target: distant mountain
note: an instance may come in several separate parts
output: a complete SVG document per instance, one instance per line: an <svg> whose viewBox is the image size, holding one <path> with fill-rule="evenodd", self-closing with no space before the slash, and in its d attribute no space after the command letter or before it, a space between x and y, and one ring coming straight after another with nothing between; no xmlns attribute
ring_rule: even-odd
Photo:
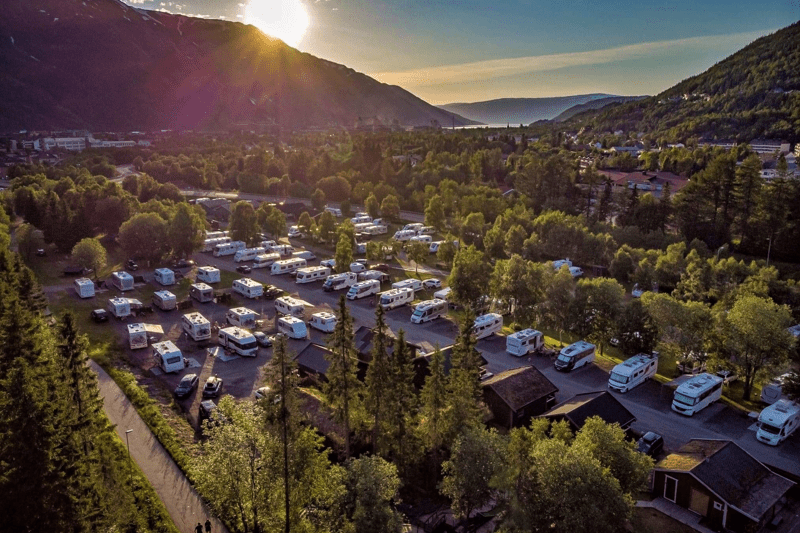
<svg viewBox="0 0 800 533"><path fill-rule="evenodd" d="M759 39L700 74L687 79L655 96L591 113L580 114L567 121L575 130L604 132L609 131L644 132L671 142L682 141L690 137L728 139L747 141L759 138L775 138L795 142L800 141L800 33L800 21Z"/></svg>
<svg viewBox="0 0 800 533"><path fill-rule="evenodd" d="M434 120L444 125L467 125L473 122L430 105L400 87L384 84L344 66L303 53L242 23L194 18L133 8L117 0L10 0L2 2L0 31L0 130L86 128L95 130L212 129L278 124L286 127L343 126L383 124L430 125Z"/></svg>
<svg viewBox="0 0 800 533"><path fill-rule="evenodd" d="M530 98L507 98L471 103L456 103L446 104L439 107L449 112L455 113L486 124L504 124L508 123L513 125L526 124L543 119L549 120L573 106L596 100L614 96L606 94L588 94L560 97Z"/></svg>
<svg viewBox="0 0 800 533"><path fill-rule="evenodd" d="M562 122L584 111L601 109L611 104L615 104L641 100L642 99L647 98L647 96L612 96L610 97L597 99L581 104L576 105L569 108L553 118L553 122Z"/></svg>

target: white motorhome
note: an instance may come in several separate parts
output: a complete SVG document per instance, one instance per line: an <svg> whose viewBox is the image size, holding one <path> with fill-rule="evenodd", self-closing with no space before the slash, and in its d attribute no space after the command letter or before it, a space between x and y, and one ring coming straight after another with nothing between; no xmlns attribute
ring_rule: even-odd
<svg viewBox="0 0 800 533"><path fill-rule="evenodd" d="M260 247L264 247L268 252L272 252L272 248L279 245L278 244L275 240L262 240L259 244ZM267 238L262 233L260 237L261 238Z"/></svg>
<svg viewBox="0 0 800 533"><path fill-rule="evenodd" d="M613 368L609 377L608 387L621 393L624 393L632 389L656 375L658 367L658 359L656 355L638 354L617 365Z"/></svg>
<svg viewBox="0 0 800 533"><path fill-rule="evenodd" d="M211 335L211 324L200 312L192 312L182 316L182 329L195 341L201 341L210 339Z"/></svg>
<svg viewBox="0 0 800 533"><path fill-rule="evenodd" d="M154 270L154 280L163 286L169 286L175 284L175 276L174 272L170 269L166 268L159 268Z"/></svg>
<svg viewBox="0 0 800 533"><path fill-rule="evenodd" d="M195 283L190 286L190 297L196 300L201 303L205 303L210 302L214 300L214 293L213 288L205 283Z"/></svg>
<svg viewBox="0 0 800 533"><path fill-rule="evenodd" d="M768 445L776 446L789 437L800 425L800 404L785 399L781 399L761 411L758 420L758 430L756 434L757 440Z"/></svg>
<svg viewBox="0 0 800 533"><path fill-rule="evenodd" d="M405 225L402 229L402 231L413 231L416 233L415 234L419 232L424 228L424 224L420 223L410 223Z"/></svg>
<svg viewBox="0 0 800 533"><path fill-rule="evenodd" d="M511 354L520 357L537 352L543 348L544 344L544 336L540 331L528 328L509 335L506 339L506 351Z"/></svg>
<svg viewBox="0 0 800 533"><path fill-rule="evenodd" d="M502 329L503 319L501 315L494 313L489 313L476 317L473 327L473 333L478 341L500 331Z"/></svg>
<svg viewBox="0 0 800 533"><path fill-rule="evenodd" d="M231 238L226 236L221 237L209 238L203 241L203 245L201 249L202 252L213 252L216 248L217 245L229 243L231 242Z"/></svg>
<svg viewBox="0 0 800 533"><path fill-rule="evenodd" d="M254 263L251 267L255 269L271 267L275 262L280 261L280 254L272 252L259 255L254 259Z"/></svg>
<svg viewBox="0 0 800 533"><path fill-rule="evenodd" d="M279 317L277 321L277 326L278 332L284 334L288 337L294 339L304 339L307 337L308 333L305 323L299 318L292 316Z"/></svg>
<svg viewBox="0 0 800 533"><path fill-rule="evenodd" d="M125 318L131 315L131 309L130 300L126 298L112 298L108 300L107 310L111 313L111 315L119 319Z"/></svg>
<svg viewBox="0 0 800 533"><path fill-rule="evenodd" d="M252 299L261 297L263 294L263 285L249 278L242 278L234 281L232 285L233 292L237 293L244 297Z"/></svg>
<svg viewBox="0 0 800 533"><path fill-rule="evenodd" d="M152 345L153 356L158 366L166 373L179 372L185 368L184 360L181 352L172 341L164 341Z"/></svg>
<svg viewBox="0 0 800 533"><path fill-rule="evenodd" d="M408 239L409 244L410 243L419 242L423 243L428 244L432 243L432 237L429 235L417 235Z"/></svg>
<svg viewBox="0 0 800 533"><path fill-rule="evenodd" d="M245 329L238 327L221 328L218 333L218 345L244 357L251 356L255 357L257 354L258 346L257 341L254 335Z"/></svg>
<svg viewBox="0 0 800 533"><path fill-rule="evenodd" d="M299 284L309 283L327 278L331 273L330 268L321 266L312 266L314 267L299 268L296 273L296 283Z"/></svg>
<svg viewBox="0 0 800 533"><path fill-rule="evenodd" d="M568 267L572 267L573 265L571 260L567 258L562 260L557 260L553 262L553 266L554 270L559 270L562 266L566 265Z"/></svg>
<svg viewBox="0 0 800 533"><path fill-rule="evenodd" d="M377 270L367 270L357 274L359 281L375 279L381 282L387 281L390 279L388 274L384 272Z"/></svg>
<svg viewBox="0 0 800 533"><path fill-rule="evenodd" d="M225 237L227 236L227 232L225 231L206 231L205 234L205 239L209 239Z"/></svg>
<svg viewBox="0 0 800 533"><path fill-rule="evenodd" d="M237 251L242 250L246 248L246 243L242 241L233 241L226 243L221 243L215 246L213 253L214 257L218 257L231 255L235 255Z"/></svg>
<svg viewBox="0 0 800 533"><path fill-rule="evenodd" d="M299 258L292 258L294 259L289 259L278 261L272 264L270 274L273 275L279 275L297 272L297 269L306 267L307 263L305 259Z"/></svg>
<svg viewBox="0 0 800 533"><path fill-rule="evenodd" d="M274 253L278 253L282 257L291 257L295 250L293 246L286 244L278 244L269 248L268 251Z"/></svg>
<svg viewBox="0 0 800 533"><path fill-rule="evenodd" d="M563 348L560 352L554 363L556 370L567 372L581 367L595 360L595 345L585 341L581 340Z"/></svg>
<svg viewBox="0 0 800 533"><path fill-rule="evenodd" d="M381 224L370 224L362 230L362 233L369 235L382 235L388 233L388 226Z"/></svg>
<svg viewBox="0 0 800 533"><path fill-rule="evenodd" d="M365 264L364 263L359 261L355 261L349 265L350 272L357 273L359 273L367 270L367 268Z"/></svg>
<svg viewBox="0 0 800 533"><path fill-rule="evenodd" d="M409 288L415 292L423 289L422 283L419 279L409 278L404 280L399 281L392 284L392 288L397 289Z"/></svg>
<svg viewBox="0 0 800 533"><path fill-rule="evenodd" d="M144 323L137 323L135 324L128 324L127 328L129 339L129 344L131 349L135 349L146 348L148 345L148 338Z"/></svg>
<svg viewBox="0 0 800 533"><path fill-rule="evenodd" d="M316 260L316 255L312 252L308 250L300 250L292 252L292 258L299 258L303 259L307 261L311 261Z"/></svg>
<svg viewBox="0 0 800 533"><path fill-rule="evenodd" d="M262 247L256 247L252 248L247 248L236 251L234 255L234 262L237 263L241 262L254 260L258 256L266 252L266 248Z"/></svg>
<svg viewBox="0 0 800 533"><path fill-rule="evenodd" d="M359 243L357 242L354 247L353 252L355 255L362 255L366 253L366 243Z"/></svg>
<svg viewBox="0 0 800 533"><path fill-rule="evenodd" d="M449 286L435 292L433 296L435 297L433 298L449 301L450 293L451 295L452 290Z"/></svg>
<svg viewBox="0 0 800 533"><path fill-rule="evenodd" d="M154 305L163 311L168 311L177 308L177 300L176 295L166 290L161 290L153 293L152 300L153 305Z"/></svg>
<svg viewBox="0 0 800 533"><path fill-rule="evenodd" d="M410 240L412 237L416 236L416 231L412 230L399 230L395 232L392 238L393 240L403 242Z"/></svg>
<svg viewBox="0 0 800 533"><path fill-rule="evenodd" d="M111 274L111 279L112 285L122 292L128 291L134 289L134 278L128 273L124 271L118 271Z"/></svg>
<svg viewBox="0 0 800 533"><path fill-rule="evenodd" d="M196 279L197 282L203 282L207 284L218 283L221 281L221 277L220 270L217 268L209 266L202 266L198 267Z"/></svg>
<svg viewBox="0 0 800 533"><path fill-rule="evenodd" d="M332 207L328 207L326 206L324 210L325 211L330 213L335 217L340 218L342 217L342 213L341 209Z"/></svg>
<svg viewBox="0 0 800 533"><path fill-rule="evenodd" d="M720 399L722 395L723 378L706 373L695 376L682 384L675 391L672 404L672 410L687 416L691 416L700 411L712 403Z"/></svg>
<svg viewBox="0 0 800 533"><path fill-rule="evenodd" d="M309 326L326 333L331 333L334 331L338 318L332 313L326 312L313 313L309 322Z"/></svg>
<svg viewBox="0 0 800 533"><path fill-rule="evenodd" d="M243 307L230 308L226 313L226 320L231 326L235 326L247 329L254 329L256 325L256 321L257 313L249 308Z"/></svg>
<svg viewBox="0 0 800 533"><path fill-rule="evenodd" d="M380 293L379 304L384 310L391 310L412 302L414 298L414 291L409 288L394 288L387 291Z"/></svg>
<svg viewBox="0 0 800 533"><path fill-rule="evenodd" d="M366 297L376 294L380 291L380 282L377 280L367 280L365 281L359 282L351 286L346 296L350 300L360 299Z"/></svg>
<svg viewBox="0 0 800 533"><path fill-rule="evenodd" d="M415 307L411 317L411 322L415 324L419 324L437 319L438 318L447 314L448 308L448 303L442 299L434 299L421 302Z"/></svg>
<svg viewBox="0 0 800 533"><path fill-rule="evenodd" d="M354 229L356 233L363 233L366 228L371 226L373 225L371 221L372 220L364 222L355 224L354 225Z"/></svg>
<svg viewBox="0 0 800 533"><path fill-rule="evenodd" d="M348 288L357 283L357 274L350 272L344 272L346 273L336 274L328 276L323 284L323 290L327 292L340 290L346 288Z"/></svg>
<svg viewBox="0 0 800 533"><path fill-rule="evenodd" d="M350 219L351 221L354 225L364 223L371 223L372 221L372 217L365 213L360 213Z"/></svg>
<svg viewBox="0 0 800 533"><path fill-rule="evenodd" d="M79 278L74 281L74 287L76 292L80 298L90 298L95 296L95 286L93 281L87 278Z"/></svg>
<svg viewBox="0 0 800 533"><path fill-rule="evenodd" d="M298 299L288 296L277 297L275 301L275 307L277 314L299 317L303 317L305 310L305 303Z"/></svg>

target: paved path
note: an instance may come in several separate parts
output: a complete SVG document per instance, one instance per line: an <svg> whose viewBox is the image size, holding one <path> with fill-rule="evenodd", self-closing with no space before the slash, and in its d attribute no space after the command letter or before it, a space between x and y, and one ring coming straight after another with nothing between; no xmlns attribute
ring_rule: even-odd
<svg viewBox="0 0 800 533"><path fill-rule="evenodd" d="M194 533L194 528L198 522L204 523L208 517L212 523L212 533L228 533L227 528L213 516L183 473L152 433L123 392L103 369L92 360L89 365L98 375L100 392L104 402L104 409L112 423L116 425L116 432L124 442L126 429L133 430L128 436L132 458L144 473L162 501L178 530L182 533Z"/></svg>
<svg viewBox="0 0 800 533"><path fill-rule="evenodd" d="M656 498L651 501L640 500L635 502L636 507L649 508L655 509L685 525L689 526L700 533L714 533L713 530L699 524L700 516L663 498Z"/></svg>

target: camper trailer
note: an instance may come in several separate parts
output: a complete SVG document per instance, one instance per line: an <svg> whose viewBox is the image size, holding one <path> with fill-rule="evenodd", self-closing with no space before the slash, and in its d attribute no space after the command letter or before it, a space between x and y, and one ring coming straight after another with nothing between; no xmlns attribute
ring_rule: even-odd
<svg viewBox="0 0 800 533"><path fill-rule="evenodd" d="M531 353L535 353L542 349L544 345L544 337L542 333L534 329L528 328L509 335L506 340L506 351L509 353L518 357L522 357Z"/></svg>
<svg viewBox="0 0 800 533"><path fill-rule="evenodd" d="M768 445L776 446L782 442L792 434L800 425L800 404L785 399L781 399L761 411L758 420L758 430L756 434L757 440Z"/></svg>
<svg viewBox="0 0 800 533"><path fill-rule="evenodd" d="M698 375L683 383L675 390L672 405L672 410L679 413L687 416L691 416L700 411L712 403L720 399L722 395L723 378L706 373Z"/></svg>
<svg viewBox="0 0 800 533"><path fill-rule="evenodd" d="M225 237L227 236L227 232L225 231L206 231L205 234L205 239L209 239Z"/></svg>
<svg viewBox="0 0 800 533"><path fill-rule="evenodd" d="M143 323L138 323L134 324L128 324L127 328L129 339L129 345L131 349L135 349L146 348L148 345L148 337L147 332Z"/></svg>
<svg viewBox="0 0 800 533"><path fill-rule="evenodd" d="M357 274L350 272L344 272L346 273L336 274L328 276L323 284L323 290L327 292L340 290L345 288L349 288L357 282Z"/></svg>
<svg viewBox="0 0 800 533"><path fill-rule="evenodd" d="M116 318L121 319L131 316L131 309L130 300L126 298L112 298L108 300L107 310Z"/></svg>
<svg viewBox="0 0 800 533"><path fill-rule="evenodd" d="M364 223L372 223L372 217L369 216L369 214L364 213L360 213L350 219L353 224L354 225Z"/></svg>
<svg viewBox="0 0 800 533"><path fill-rule="evenodd" d="M366 297L376 294L380 291L380 282L377 280L367 280L365 281L359 282L351 286L346 296L350 300L360 299Z"/></svg>
<svg viewBox="0 0 800 533"><path fill-rule="evenodd" d="M294 259L289 259L278 261L272 264L270 274L273 275L279 275L293 273L297 271L297 269L306 267L307 263L305 259L299 258L292 258Z"/></svg>
<svg viewBox="0 0 800 533"><path fill-rule="evenodd" d="M783 391L782 389L784 380L787 375L782 375L763 385L760 396L761 401L769 405L773 404L783 397Z"/></svg>
<svg viewBox="0 0 800 533"><path fill-rule="evenodd" d="M422 283L419 279L409 278L404 280L399 281L392 284L392 288L396 289L400 289L409 288L415 292L423 289Z"/></svg>
<svg viewBox="0 0 800 533"><path fill-rule="evenodd" d="M560 352L554 363L556 370L567 372L585 365L595 360L595 345L582 340L563 348Z"/></svg>
<svg viewBox="0 0 800 533"><path fill-rule="evenodd" d="M154 270L154 280L163 286L169 286L175 284L175 276L174 272L170 269L166 268L160 268Z"/></svg>
<svg viewBox="0 0 800 533"><path fill-rule="evenodd" d="M253 299L261 297L263 294L263 285L249 278L243 278L234 281L232 285L233 291L243 296L244 297Z"/></svg>
<svg viewBox="0 0 800 533"><path fill-rule="evenodd" d="M163 311L168 311L177 308L177 300L176 295L167 290L155 291L152 298L152 303L157 307Z"/></svg>
<svg viewBox="0 0 800 533"><path fill-rule="evenodd" d="M434 299L421 302L415 307L411 317L411 323L418 324L434 320L447 314L448 308L448 303L442 299Z"/></svg>
<svg viewBox="0 0 800 533"><path fill-rule="evenodd" d="M111 273L111 281L113 286L119 290L123 292L135 289L134 288L134 278L128 273L124 271L119 271Z"/></svg>
<svg viewBox="0 0 800 533"><path fill-rule="evenodd" d="M234 255L234 262L237 263L247 261L252 261L258 256L265 253L266 249L262 247L257 247L253 248L247 248L236 251Z"/></svg>
<svg viewBox="0 0 800 533"><path fill-rule="evenodd" d="M414 298L414 291L409 288L394 288L379 294L379 305L385 310L391 310L412 302Z"/></svg>
<svg viewBox="0 0 800 533"><path fill-rule="evenodd" d="M290 316L301 317L304 315L305 309L305 303L302 301L289 296L277 297L275 301L275 307L277 314Z"/></svg>
<svg viewBox="0 0 800 533"><path fill-rule="evenodd" d="M373 236L378 235L383 235L388 233L388 226L381 224L370 224L362 230L362 233Z"/></svg>
<svg viewBox="0 0 800 533"><path fill-rule="evenodd" d="M308 250L299 250L292 253L292 258L300 258L308 261L306 262L316 260L316 255L312 252Z"/></svg>
<svg viewBox="0 0 800 533"><path fill-rule="evenodd" d="M244 357L251 356L256 357L258 346L257 341L254 335L245 329L237 327L221 328L218 333L218 345L232 352Z"/></svg>
<svg viewBox="0 0 800 533"><path fill-rule="evenodd" d="M658 359L656 355L638 354L617 365L613 368L608 381L608 387L623 394L656 375L658 366Z"/></svg>
<svg viewBox="0 0 800 533"><path fill-rule="evenodd" d="M414 231L416 235L418 233L424 228L424 224L420 223L410 223L405 225L402 229L404 231Z"/></svg>
<svg viewBox="0 0 800 533"><path fill-rule="evenodd" d="M332 207L326 206L324 210L325 211L331 213L334 217L338 218L342 218L342 213L341 209Z"/></svg>
<svg viewBox="0 0 800 533"><path fill-rule="evenodd" d="M482 339L500 331L503 325L503 319L501 315L494 313L489 313L476 317L474 323L473 330L476 340Z"/></svg>
<svg viewBox="0 0 800 533"><path fill-rule="evenodd" d="M357 274L359 281L368 280L372 280L372 279L380 281L380 282L389 281L390 277L387 273L377 270L366 270Z"/></svg>
<svg viewBox="0 0 800 533"><path fill-rule="evenodd" d="M304 339L307 337L308 333L305 323L299 318L292 316L279 317L277 321L277 326L278 332L283 334L292 339Z"/></svg>
<svg viewBox="0 0 800 533"><path fill-rule="evenodd" d="M313 313L309 322L309 326L326 333L332 333L334 330L337 323L337 317L332 313L326 312Z"/></svg>
<svg viewBox="0 0 800 533"><path fill-rule="evenodd" d="M445 287L445 288L435 292L433 296L437 299L445 300L449 302L449 298L452 291L453 290L449 287Z"/></svg>
<svg viewBox="0 0 800 533"><path fill-rule="evenodd" d="M257 313L254 311L245 307L237 307L228 310L226 313L226 320L230 325L251 330L255 328Z"/></svg>
<svg viewBox="0 0 800 533"><path fill-rule="evenodd" d="M409 244L410 243L420 242L426 244L431 244L432 242L432 237L429 235L417 235L408 239Z"/></svg>
<svg viewBox="0 0 800 533"><path fill-rule="evenodd" d="M291 257L295 250L293 246L289 245L277 244L277 245L270 247L268 251L274 253L278 253L282 257Z"/></svg>
<svg viewBox="0 0 800 533"><path fill-rule="evenodd" d="M87 278L79 278L74 281L74 287L77 294L80 298L90 298L95 296L95 286L93 281Z"/></svg>
<svg viewBox="0 0 800 533"><path fill-rule="evenodd" d="M242 241L231 241L233 242L223 243L217 244L214 249L213 252L214 257L218 257L231 255L235 255L237 251L242 250L246 248L246 243Z"/></svg>
<svg viewBox="0 0 800 533"><path fill-rule="evenodd" d="M302 284L325 279L331 274L330 268L321 266L315 266L311 267L299 268L296 273L296 284Z"/></svg>
<svg viewBox="0 0 800 533"><path fill-rule="evenodd" d="M198 267L196 279L198 283L202 282L208 284L219 283L221 280L220 270L217 268L209 266L202 266Z"/></svg>
<svg viewBox="0 0 800 533"><path fill-rule="evenodd" d="M410 240L412 237L416 236L416 231L412 230L399 230L395 232L392 238L393 240L403 242Z"/></svg>
<svg viewBox="0 0 800 533"><path fill-rule="evenodd" d="M182 353L172 341L163 341L153 345L153 356L161 370L165 373L179 372L185 368L184 359Z"/></svg>
<svg viewBox="0 0 800 533"><path fill-rule="evenodd" d="M213 252L216 248L217 245L229 243L231 242L231 238L226 236L221 237L209 238L204 240L201 250L203 252Z"/></svg>
<svg viewBox="0 0 800 533"><path fill-rule="evenodd" d="M265 268L270 267L276 262L280 260L280 254L272 252L256 256L252 268L256 269L261 268Z"/></svg>
<svg viewBox="0 0 800 533"><path fill-rule="evenodd" d="M193 312L182 316L182 329L195 341L201 341L210 339L211 335L211 324L200 312Z"/></svg>
<svg viewBox="0 0 800 533"><path fill-rule="evenodd" d="M204 283L195 283L190 286L190 297L196 300L200 303L205 303L210 302L214 300L214 293L213 288L208 285Z"/></svg>

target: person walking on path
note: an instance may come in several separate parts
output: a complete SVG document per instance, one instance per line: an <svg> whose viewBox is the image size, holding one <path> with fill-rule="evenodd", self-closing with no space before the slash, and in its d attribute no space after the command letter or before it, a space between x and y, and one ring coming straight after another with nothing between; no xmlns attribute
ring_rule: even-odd
<svg viewBox="0 0 800 533"><path fill-rule="evenodd" d="M200 522L198 522L195 528L195 533L203 533L203 527Z"/></svg>
<svg viewBox="0 0 800 533"><path fill-rule="evenodd" d="M207 533L211 533L211 523L209 519L207 519L205 523L205 532Z"/></svg>

